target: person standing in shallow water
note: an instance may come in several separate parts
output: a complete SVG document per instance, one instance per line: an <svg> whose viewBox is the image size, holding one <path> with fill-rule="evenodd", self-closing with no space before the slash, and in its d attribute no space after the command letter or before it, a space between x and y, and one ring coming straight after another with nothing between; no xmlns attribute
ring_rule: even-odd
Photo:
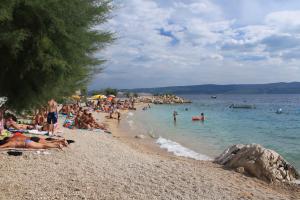
<svg viewBox="0 0 300 200"><path fill-rule="evenodd" d="M54 126L57 122L58 118L57 111L57 101L56 103L54 99L50 99L52 100L48 101L48 112L47 119L49 135L52 134L54 134Z"/></svg>
<svg viewBox="0 0 300 200"><path fill-rule="evenodd" d="M204 113L201 113L201 115L200 120L203 121L205 120Z"/></svg>
<svg viewBox="0 0 300 200"><path fill-rule="evenodd" d="M179 114L175 111L174 110L173 115L174 122L176 122L176 116Z"/></svg>

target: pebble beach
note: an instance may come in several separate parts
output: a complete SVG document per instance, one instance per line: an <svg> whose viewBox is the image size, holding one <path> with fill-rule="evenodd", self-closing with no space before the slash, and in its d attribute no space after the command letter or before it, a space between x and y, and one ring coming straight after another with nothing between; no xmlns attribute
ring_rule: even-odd
<svg viewBox="0 0 300 200"><path fill-rule="evenodd" d="M295 200L300 199L300 188L292 185L272 185L251 177L243 175L231 170L224 169L220 166L209 161L198 161L190 159L172 156L165 152L155 151L140 144L140 140L127 136L122 137L124 131L117 126L117 120L105 120L113 134L83 130L73 130L62 128L62 137L76 141L64 150L30 151L23 152L23 156L8 156L6 151L0 151L0 178L1 182L0 199L119 199L231 199L288 199ZM103 120L105 114L99 113L96 118Z"/></svg>

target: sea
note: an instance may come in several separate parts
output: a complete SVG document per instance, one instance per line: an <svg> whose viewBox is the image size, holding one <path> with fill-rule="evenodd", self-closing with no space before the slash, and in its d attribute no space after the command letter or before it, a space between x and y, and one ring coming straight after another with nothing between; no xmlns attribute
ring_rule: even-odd
<svg viewBox="0 0 300 200"><path fill-rule="evenodd" d="M260 144L265 147L276 151L300 171L300 95L290 94L231 95L221 95L221 94L212 99L210 95L181 95L182 97L192 100L192 104L150 105L151 108L144 110L139 109L135 112L129 112L126 118L127 127L137 134L149 135L155 139L155 143L173 154L199 160L209 160L214 158L225 150L229 146L235 144ZM245 104L255 106L255 109L247 109L229 108L233 104ZM192 116L198 116L203 112L206 118L204 122L198 121L192 121ZM178 113L176 123L173 119L174 110ZM282 112L279 115L277 112L280 108Z"/></svg>

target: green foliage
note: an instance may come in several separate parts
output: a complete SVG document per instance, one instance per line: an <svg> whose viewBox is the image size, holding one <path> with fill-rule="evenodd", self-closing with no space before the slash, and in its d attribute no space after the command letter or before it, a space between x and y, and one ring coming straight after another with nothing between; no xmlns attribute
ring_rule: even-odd
<svg viewBox="0 0 300 200"><path fill-rule="evenodd" d="M94 52L103 48L113 40L112 34L108 32L96 30L95 26L105 22L111 9L111 3L107 0L1 0L0 9L0 96L4 96L8 97L8 106L13 109L20 110L37 107L46 103L49 98L59 98L73 94L76 90L84 87L91 77L94 72L99 71L99 67L103 60L99 60L92 56Z"/></svg>
<svg viewBox="0 0 300 200"><path fill-rule="evenodd" d="M113 95L117 96L118 91L116 90L118 89L107 88L103 91L104 95L109 96L109 95Z"/></svg>
<svg viewBox="0 0 300 200"><path fill-rule="evenodd" d="M85 98L88 94L88 91L86 87L85 87L81 89L81 95L85 96Z"/></svg>
<svg viewBox="0 0 300 200"><path fill-rule="evenodd" d="M97 95L102 94L107 96L112 95L113 95L117 96L118 92L118 91L117 89L109 88L105 88L107 89L99 90L94 90L89 92L89 94L93 96L93 95Z"/></svg>
<svg viewBox="0 0 300 200"><path fill-rule="evenodd" d="M102 91L101 90L97 91L99 90L94 90L89 93L93 96L94 95L102 94Z"/></svg>

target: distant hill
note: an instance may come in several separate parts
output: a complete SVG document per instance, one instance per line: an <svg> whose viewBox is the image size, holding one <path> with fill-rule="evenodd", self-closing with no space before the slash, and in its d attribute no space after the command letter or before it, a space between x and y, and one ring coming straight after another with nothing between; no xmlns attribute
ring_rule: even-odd
<svg viewBox="0 0 300 200"><path fill-rule="evenodd" d="M143 92L144 93L153 93L151 94L159 93L188 94L300 94L300 82L293 82L287 83L279 82L281 83L259 84L242 84L220 85L210 84L202 85L180 86L165 87L151 88L141 88L126 90L122 91L127 91L139 93Z"/></svg>

